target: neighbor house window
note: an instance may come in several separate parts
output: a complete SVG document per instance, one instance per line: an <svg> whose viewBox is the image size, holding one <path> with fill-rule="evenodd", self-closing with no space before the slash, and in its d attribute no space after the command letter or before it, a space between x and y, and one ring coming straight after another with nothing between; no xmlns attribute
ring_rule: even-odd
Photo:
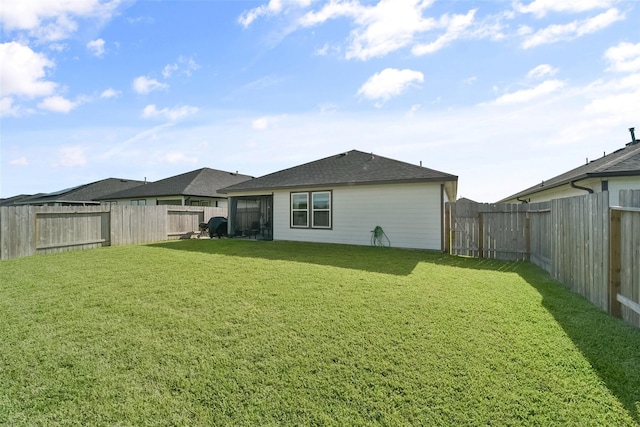
<svg viewBox="0 0 640 427"><path fill-rule="evenodd" d="M131 203L133 205L146 205L146 200L144 199L142 200L132 200Z"/></svg>
<svg viewBox="0 0 640 427"><path fill-rule="evenodd" d="M307 192L291 193L291 227L298 228L331 228L331 191L321 191L319 192Z"/></svg>

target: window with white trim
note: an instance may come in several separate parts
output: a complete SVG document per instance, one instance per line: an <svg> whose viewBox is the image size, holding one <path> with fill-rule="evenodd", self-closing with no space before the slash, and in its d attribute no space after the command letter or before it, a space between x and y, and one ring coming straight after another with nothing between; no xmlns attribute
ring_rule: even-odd
<svg viewBox="0 0 640 427"><path fill-rule="evenodd" d="M330 229L332 225L332 193L329 191L320 191L316 192L305 192L291 193L291 228L309 228Z"/></svg>
<svg viewBox="0 0 640 427"><path fill-rule="evenodd" d="M307 228L309 223L309 202L309 193L291 193L291 227L302 228Z"/></svg>
<svg viewBox="0 0 640 427"><path fill-rule="evenodd" d="M315 192L311 193L312 201L311 208L312 206L312 228L331 228L331 193L327 191L324 192Z"/></svg>

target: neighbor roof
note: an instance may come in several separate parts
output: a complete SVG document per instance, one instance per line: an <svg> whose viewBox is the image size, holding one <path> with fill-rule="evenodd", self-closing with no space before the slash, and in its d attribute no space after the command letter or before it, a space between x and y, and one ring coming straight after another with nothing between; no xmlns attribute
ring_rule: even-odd
<svg viewBox="0 0 640 427"><path fill-rule="evenodd" d="M226 192L282 189L300 187L339 186L384 183L393 183L457 181L457 176L416 165L403 162L376 155L355 150L350 151L287 169L227 187L220 191Z"/></svg>
<svg viewBox="0 0 640 427"><path fill-rule="evenodd" d="M84 203L92 203L99 204L97 201L100 197L110 193L140 186L144 184L144 181L115 178L108 178L102 180L45 194L42 194L36 197L25 198L14 203L15 205L26 204L41 204L58 202L61 203L73 203L77 204Z"/></svg>
<svg viewBox="0 0 640 427"><path fill-rule="evenodd" d="M10 197L6 198L0 199L0 206L14 206L20 204L25 204L23 202L33 199L34 200L41 197L47 193L37 193L39 194L31 195L23 194Z"/></svg>
<svg viewBox="0 0 640 427"><path fill-rule="evenodd" d="M104 200L138 198L179 195L184 196L211 197L228 197L224 194L220 194L217 189L251 179L251 176L228 172L207 168L200 169L174 176L151 183L127 190L121 191L103 196L99 200Z"/></svg>
<svg viewBox="0 0 640 427"><path fill-rule="evenodd" d="M640 175L640 140L637 140L633 143L629 143L625 147L605 156L552 178L506 198L500 201L504 201L525 196L556 187L589 178L628 176L635 176Z"/></svg>

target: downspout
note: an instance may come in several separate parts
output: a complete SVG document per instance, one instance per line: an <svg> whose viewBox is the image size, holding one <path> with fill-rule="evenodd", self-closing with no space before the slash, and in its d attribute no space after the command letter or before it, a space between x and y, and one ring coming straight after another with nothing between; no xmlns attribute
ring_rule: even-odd
<svg viewBox="0 0 640 427"><path fill-rule="evenodd" d="M573 188L586 191L590 194L594 193L594 191L590 188L580 186L575 184L578 180L575 180L570 182L570 186Z"/></svg>

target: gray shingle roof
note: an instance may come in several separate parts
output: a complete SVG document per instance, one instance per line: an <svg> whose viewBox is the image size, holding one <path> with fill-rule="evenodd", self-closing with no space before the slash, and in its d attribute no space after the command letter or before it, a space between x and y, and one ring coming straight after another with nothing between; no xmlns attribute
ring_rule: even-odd
<svg viewBox="0 0 640 427"><path fill-rule="evenodd" d="M354 150L350 151L280 171L224 188L220 191L226 192L282 189L298 187L310 187L392 183L457 181L457 176L416 165L391 159L370 153Z"/></svg>
<svg viewBox="0 0 640 427"><path fill-rule="evenodd" d="M34 200L43 196L47 194L44 193L37 193L39 194L31 195L23 194L10 197L6 198L0 199L0 206L13 206L21 204L29 200Z"/></svg>
<svg viewBox="0 0 640 427"><path fill-rule="evenodd" d="M176 196L174 195L205 197L226 197L226 194L219 194L218 189L253 178L251 176L222 171L208 168L204 168L178 175L119 192L106 195L98 200L105 200L169 196Z"/></svg>
<svg viewBox="0 0 640 427"><path fill-rule="evenodd" d="M23 199L15 202L16 205L23 204L38 204L58 202L63 203L72 203L93 202L99 200L100 197L114 192L137 187L143 185L144 181L134 180L129 180L117 178L108 178L102 180L62 190Z"/></svg>
<svg viewBox="0 0 640 427"><path fill-rule="evenodd" d="M533 194L541 191L589 178L624 176L633 176L640 175L640 139L634 143L630 143L626 146L614 152L564 173L544 181L541 183L501 200L504 201Z"/></svg>

